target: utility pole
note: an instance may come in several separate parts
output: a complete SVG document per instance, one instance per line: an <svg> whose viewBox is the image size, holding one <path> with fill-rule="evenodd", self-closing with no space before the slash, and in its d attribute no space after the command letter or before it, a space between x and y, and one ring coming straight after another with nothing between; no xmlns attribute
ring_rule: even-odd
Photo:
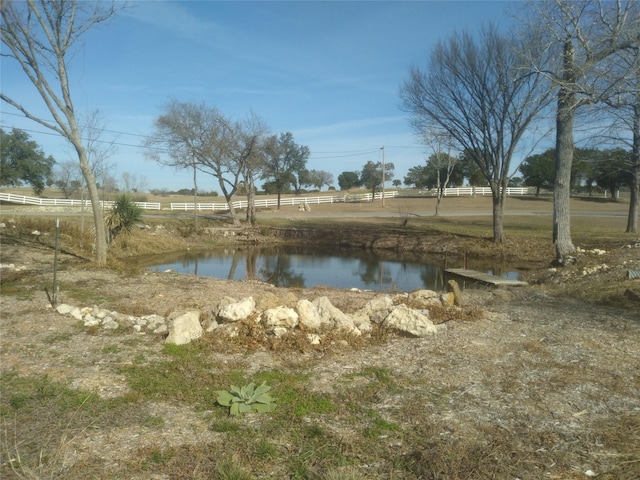
<svg viewBox="0 0 640 480"><path fill-rule="evenodd" d="M381 195L382 201L382 208L386 207L385 206L385 149L384 144L381 148L382 152L382 191Z"/></svg>

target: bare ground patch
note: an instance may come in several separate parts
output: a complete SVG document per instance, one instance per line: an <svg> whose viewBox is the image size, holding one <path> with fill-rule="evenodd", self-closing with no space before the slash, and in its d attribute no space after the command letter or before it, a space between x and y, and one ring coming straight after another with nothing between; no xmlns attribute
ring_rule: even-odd
<svg viewBox="0 0 640 480"><path fill-rule="evenodd" d="M621 249L604 257L586 257L578 265L558 272L543 268L530 272L531 287L511 290L466 290L466 309L474 315L448 320L437 335L420 339L377 337L367 341L337 338L320 348L302 348L300 342L278 343L247 337L230 344L208 340L198 348L198 369L178 370L188 386L224 389L235 375L267 375L283 403L273 416L253 415L229 421L215 404L213 396L195 400L186 393L169 399L132 383L128 371L171 367L160 338L127 332L90 331L49 308L43 288L50 283L51 250L28 244L2 244L2 262L27 267L21 272L2 276L0 347L2 375L0 473L3 478L218 478L225 461L232 459L252 478L325 478L326 473L350 466L366 478L427 479L490 478L585 478L638 479L640 458L640 315L623 293L638 286L623 275L637 260L637 250ZM205 311L225 296L240 298L251 295L265 303L328 295L334 305L347 311L366 303L375 293L325 289L288 291L257 283L223 281L170 274L126 273L94 269L82 260L64 254L61 259L61 301L86 306L97 304L131 314L160 313L189 308ZM609 305L590 303L585 292L610 289ZM611 268L583 276L582 267L604 263ZM317 401L313 408L285 400L286 395Z"/></svg>

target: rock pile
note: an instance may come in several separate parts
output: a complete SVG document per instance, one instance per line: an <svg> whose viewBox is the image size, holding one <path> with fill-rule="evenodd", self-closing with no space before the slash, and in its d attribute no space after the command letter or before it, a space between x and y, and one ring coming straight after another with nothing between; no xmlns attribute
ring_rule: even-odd
<svg viewBox="0 0 640 480"><path fill-rule="evenodd" d="M409 336L420 337L436 333L437 329L429 317L429 309L438 306L454 307L454 293L440 293L429 290L420 290L407 294L388 295L384 294L376 296L358 311L348 314L335 307L326 296L321 296L314 299L298 299L294 308L282 305L259 310L253 296L238 300L225 296L206 316L197 310L172 312L167 318L156 314L138 317L119 313L96 306L82 308L65 304L58 305L55 310L62 315L68 315L83 322L85 326L109 330L128 329L139 334L166 336L165 343L186 344L206 334L217 334L234 337L239 335L240 322L254 322L263 328L265 333L279 337L301 328L306 332L308 341L312 344L323 343L323 332L339 330L356 336L367 335L372 331L374 324Z"/></svg>

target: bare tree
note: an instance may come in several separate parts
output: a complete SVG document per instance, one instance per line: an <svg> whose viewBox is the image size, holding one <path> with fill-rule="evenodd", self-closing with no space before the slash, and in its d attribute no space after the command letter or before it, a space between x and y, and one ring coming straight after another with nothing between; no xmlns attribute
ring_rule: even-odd
<svg viewBox="0 0 640 480"><path fill-rule="evenodd" d="M68 199L82 188L82 180L81 182L82 175L79 169L77 162L73 161L66 161L58 164L54 172L54 185L60 189L66 199Z"/></svg>
<svg viewBox="0 0 640 480"><path fill-rule="evenodd" d="M453 140L450 134L440 128L432 126L428 131L424 131L422 137L423 143L432 149L433 154L430 159L433 166L436 170L436 186L437 198L436 203L435 216L439 216L441 201L454 169L458 162L456 157L451 156L451 151L453 147ZM441 181L441 171L445 174L444 182Z"/></svg>
<svg viewBox="0 0 640 480"><path fill-rule="evenodd" d="M523 59L519 52L524 48L525 41L521 37L501 35L492 24L482 29L477 41L469 32L453 35L446 40L438 43L431 53L428 66L423 70L413 67L400 92L404 107L412 116L412 124L417 133L421 135L433 126L449 134L456 143L459 150L466 152L478 167L491 188L493 204L493 241L501 244L505 239L503 224L503 208L513 154L520 140L550 97L543 78L535 75L523 68Z"/></svg>
<svg viewBox="0 0 640 480"><path fill-rule="evenodd" d="M640 19L633 1L617 0L554 0L550 2L530 2L531 20L528 21L531 31L547 51L543 54L530 57L531 65L541 76L550 80L553 88L557 90L556 131L556 175L554 187L554 204L553 237L556 249L556 261L561 265L567 263L575 249L571 238L570 219L571 168L573 162L574 140L573 132L576 112L582 107L607 100L618 93L620 84L624 83L630 72L622 72L612 67L617 53L636 47L640 39Z"/></svg>
<svg viewBox="0 0 640 480"><path fill-rule="evenodd" d="M240 222L234 208L232 200L236 192L243 173L243 167L234 155L235 134L233 125L218 109L201 104L196 104L172 100L165 108L165 113L155 119L155 132L146 139L147 157L156 162L178 168L193 168L210 175L216 179L228 205L233 223L238 226Z"/></svg>
<svg viewBox="0 0 640 480"><path fill-rule="evenodd" d="M265 122L252 111L245 120L237 122L234 127L233 153L237 164L241 166L244 184L246 188L247 202L246 220L250 225L254 226L256 221L255 200L255 181L266 163L267 155L265 148L267 139L269 133L269 129Z"/></svg>
<svg viewBox="0 0 640 480"><path fill-rule="evenodd" d="M630 198L626 232L638 232L638 222L640 179L640 44L616 53L614 66L622 75L625 81L619 84L618 93L605 101L605 108L596 110L595 114L599 119L603 115L609 115L611 119L611 124L602 135L597 137L601 142L603 136L605 141L615 144L623 143L629 148L631 153L626 169L629 178Z"/></svg>
<svg viewBox="0 0 640 480"><path fill-rule="evenodd" d="M53 123L34 114L18 100L0 92L0 98L21 112L28 118L61 135L72 144L77 154L81 170L89 191L95 227L95 260L99 265L107 262L107 244L95 177L88 162L86 147L83 142L68 78L69 62L75 44L89 29L113 16L116 12L115 3L98 1L92 3L74 0L27 0L23 2L11 1L2 2L0 9L2 20L0 27L2 42L8 49L2 56L12 58L18 62L30 82L37 90L53 118Z"/></svg>

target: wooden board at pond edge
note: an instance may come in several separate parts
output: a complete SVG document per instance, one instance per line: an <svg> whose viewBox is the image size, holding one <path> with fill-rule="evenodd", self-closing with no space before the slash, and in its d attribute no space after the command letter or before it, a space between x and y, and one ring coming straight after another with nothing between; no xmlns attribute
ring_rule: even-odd
<svg viewBox="0 0 640 480"><path fill-rule="evenodd" d="M509 279L473 270L463 269L445 269L445 274L456 276L466 280L480 282L490 284L496 286L525 286L529 284L524 281Z"/></svg>

